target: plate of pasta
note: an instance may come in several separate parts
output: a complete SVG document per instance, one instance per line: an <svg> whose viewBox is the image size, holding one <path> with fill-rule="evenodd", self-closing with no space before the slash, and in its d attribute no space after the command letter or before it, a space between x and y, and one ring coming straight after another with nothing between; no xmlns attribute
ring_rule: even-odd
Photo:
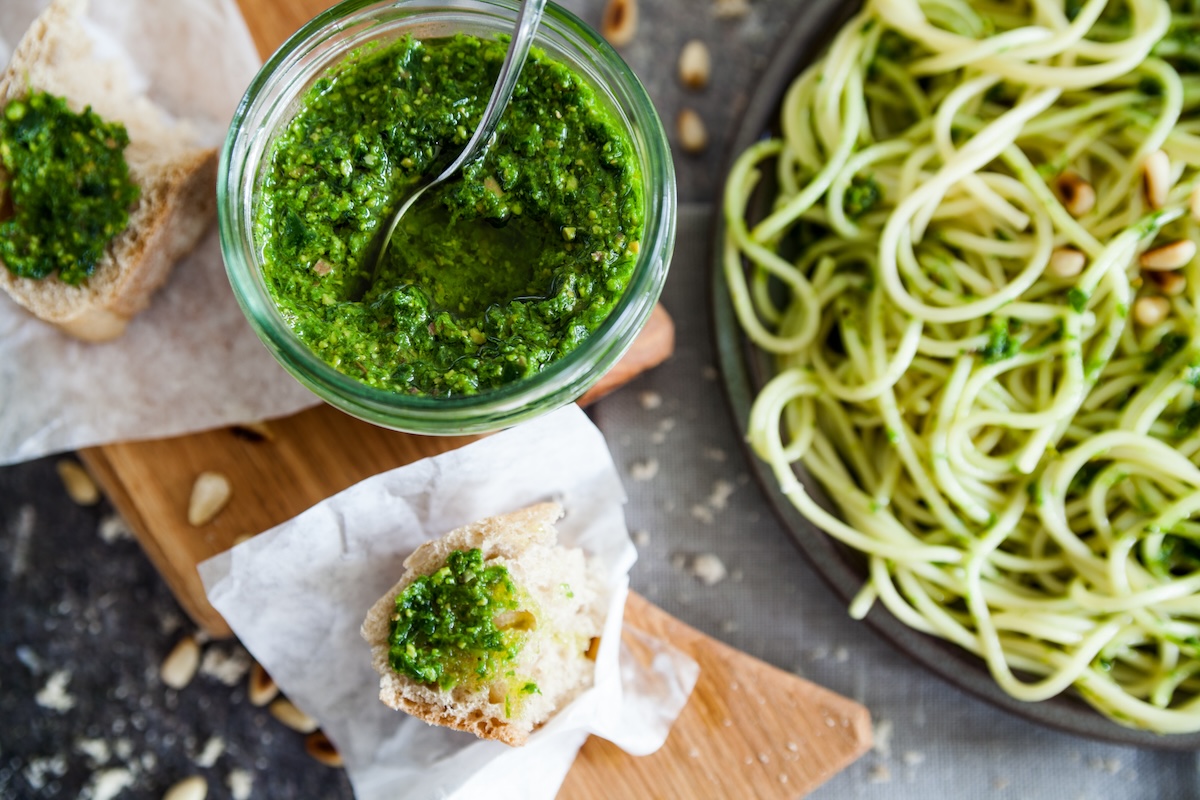
<svg viewBox="0 0 1200 800"><path fill-rule="evenodd" d="M1200 747L1200 200L1200 4L1190 0L1030 0L1026 2L874 0L856 8L832 1L807 3L767 71L740 125L715 232L713 306L719 357L735 420L749 443L760 482L797 543L849 607L905 652L959 686L1026 717L1085 736L1144 746L1186 749Z"/></svg>

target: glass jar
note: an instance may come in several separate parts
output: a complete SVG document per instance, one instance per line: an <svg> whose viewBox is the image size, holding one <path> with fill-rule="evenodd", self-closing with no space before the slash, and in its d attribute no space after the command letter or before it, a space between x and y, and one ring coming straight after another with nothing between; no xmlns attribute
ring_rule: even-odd
<svg viewBox="0 0 1200 800"><path fill-rule="evenodd" d="M464 33L485 38L512 32L520 5L514 0L457 0L453 5L429 0L349 0L319 15L293 35L262 67L237 109L222 152L217 191L221 248L234 293L253 329L283 367L324 401L358 418L393 429L424 434L460 434L501 429L572 402L601 378L624 354L646 322L660 294L673 248L676 219L675 180L668 142L661 123L642 85L616 52L591 28L566 10L549 3L534 45L584 78L624 128L636 152L643 179L644 229L632 278L609 317L575 349L532 376L473 395L443 397L417 396L374 388L340 372L313 353L286 323L264 281L261 249L253 236L256 194L275 136L294 116L299 99L318 77L369 40L390 41L406 34L422 40Z"/></svg>

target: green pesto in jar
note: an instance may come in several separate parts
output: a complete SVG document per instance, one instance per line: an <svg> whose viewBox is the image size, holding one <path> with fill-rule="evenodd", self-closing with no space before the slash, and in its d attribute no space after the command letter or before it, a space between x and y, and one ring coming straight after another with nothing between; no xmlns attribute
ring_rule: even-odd
<svg viewBox="0 0 1200 800"><path fill-rule="evenodd" d="M138 199L141 191L131 180L123 151L130 142L123 124L106 122L89 108L78 114L69 109L64 99L37 90L24 98L10 101L0 116L0 164L6 174L0 189L6 211L0 225L0 258L14 275L38 280L56 273L65 284L78 285L91 275L109 243L128 226L130 208Z"/></svg>
<svg viewBox="0 0 1200 800"><path fill-rule="evenodd" d="M378 276L364 265L364 256L389 214L416 186L442 169L464 148L480 118L505 55L506 42L462 35L421 41L409 37L361 48L314 83L301 99L297 113L271 146L255 209L255 230L267 286L287 323L310 349L338 370L370 386L396 392L439 397L477 394L532 376L577 347L608 317L631 279L643 225L642 184L633 147L622 126L579 75L534 49L486 156L427 193L402 219Z"/></svg>
<svg viewBox="0 0 1200 800"><path fill-rule="evenodd" d="M481 551L476 549L451 552L445 565L431 575L418 577L396 597L389 638L389 663L394 670L417 681L447 689L463 683L473 688L496 677L503 667L516 659L525 641L526 631L521 624L497 624L497 616L519 610L518 595L505 566L498 564L484 566ZM524 695L538 690L534 683L527 683L520 689ZM522 621L522 614L510 614L513 622Z"/></svg>

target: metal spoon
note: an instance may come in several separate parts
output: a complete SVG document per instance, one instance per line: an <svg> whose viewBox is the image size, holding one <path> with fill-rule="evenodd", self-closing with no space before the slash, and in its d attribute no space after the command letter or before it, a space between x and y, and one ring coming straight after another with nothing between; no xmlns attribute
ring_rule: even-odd
<svg viewBox="0 0 1200 800"><path fill-rule="evenodd" d="M441 173L416 189L392 215L382 233L375 236L363 262L371 279L362 282L356 299L360 299L374 279L381 271L388 247L402 217L425 191L444 181L465 166L483 155L508 104L533 41L547 0L523 0L514 31L496 83L476 130L459 156Z"/></svg>

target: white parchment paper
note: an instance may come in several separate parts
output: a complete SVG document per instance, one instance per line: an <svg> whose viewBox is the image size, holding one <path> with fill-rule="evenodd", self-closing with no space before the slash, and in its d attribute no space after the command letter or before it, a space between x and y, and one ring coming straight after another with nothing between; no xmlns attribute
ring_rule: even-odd
<svg viewBox="0 0 1200 800"><path fill-rule="evenodd" d="M168 284L156 295L150 308L134 319L121 339L99 345L80 342L35 319L0 292L0 464L13 463L60 451L122 440L166 437L238 422L287 415L318 401L280 368L244 320L226 279L215 227L198 248L176 265ZM134 70L136 84L170 114L192 126L205 143L219 147L238 101L259 67L258 55L234 0L91 0L87 24L100 54L125 60ZM0 55L5 63L22 34L50 0L0 0Z"/></svg>
<svg viewBox="0 0 1200 800"><path fill-rule="evenodd" d="M318 720L343 757L358 800L449 797L530 800L553 797L588 733L597 733L637 756L658 749L693 688L699 669L693 660L663 641L651 640L657 652L648 667L621 652L621 624L630 568L636 556L623 519L624 491L602 435L575 405L456 450L370 478L321 503L289 521L199 565L209 600L290 699ZM384 706L378 699L378 678L359 630L368 608L402 575L404 558L423 542L469 522L549 499L560 501L566 513L557 525L560 543L582 548L606 576L608 610L593 685L518 749L427 724Z"/></svg>

